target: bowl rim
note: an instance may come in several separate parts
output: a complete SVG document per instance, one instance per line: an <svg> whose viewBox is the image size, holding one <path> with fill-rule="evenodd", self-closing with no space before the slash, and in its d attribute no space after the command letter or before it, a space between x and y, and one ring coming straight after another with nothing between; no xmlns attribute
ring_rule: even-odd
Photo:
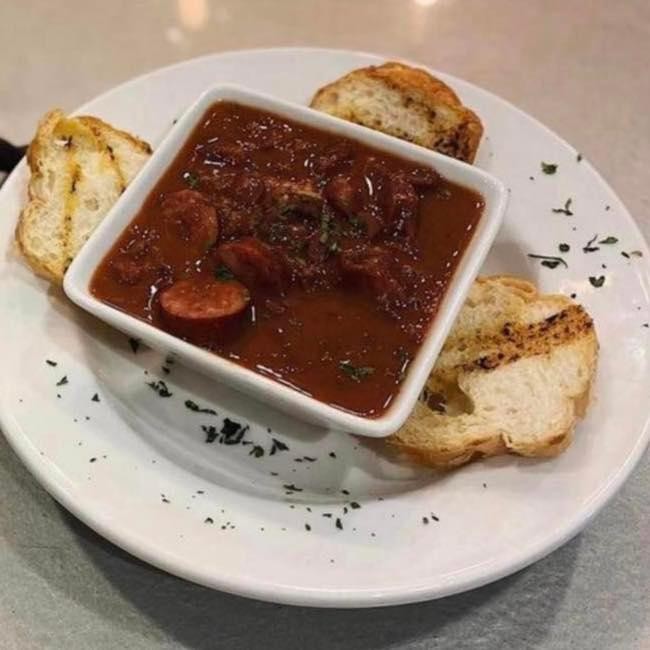
<svg viewBox="0 0 650 650"><path fill-rule="evenodd" d="M329 115L299 104L286 101L232 83L220 83L202 92L171 128L140 171L106 215L79 252L64 276L63 290L73 302L99 319L155 348L174 354L203 373L222 381L258 400L268 401L272 399L279 408L299 418L330 428L370 437L385 437L399 428L410 414L459 311L499 229L508 200L507 190L501 181L484 171L468 164L394 137ZM484 209L448 285L442 301L390 406L378 417L363 416L326 403L186 341L105 303L91 294L89 284L100 262L135 216L159 179L165 173L196 126L210 106L220 100L228 100L269 112L358 141L383 151L433 168L448 180L478 192L484 200Z"/></svg>

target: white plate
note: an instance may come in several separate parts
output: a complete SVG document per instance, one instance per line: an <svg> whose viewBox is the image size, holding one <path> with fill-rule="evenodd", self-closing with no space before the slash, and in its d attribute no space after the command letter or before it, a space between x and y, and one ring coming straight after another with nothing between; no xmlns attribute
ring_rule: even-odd
<svg viewBox="0 0 650 650"><path fill-rule="evenodd" d="M23 266L12 248L13 227L24 198L28 171L22 163L0 192L0 303L4 308L0 326L0 423L10 443L45 488L70 511L112 541L150 563L191 580L226 591L284 603L348 607L394 604L428 599L479 586L535 561L575 535L618 489L647 446L650 384L647 323L650 319L648 249L624 206L586 160L577 161L577 152L536 121L500 99L465 82L442 75L482 118L487 130L476 164L502 179L512 191L508 214L485 271L518 273L537 281L544 290L576 294L594 316L603 347L594 403L571 448L557 460L541 462L504 458L476 464L444 476L397 464L382 455L380 447L304 425L175 365L168 376L160 369L165 360L150 350L133 353L126 338L82 313ZM380 61L371 55L338 51L296 49L234 52L190 61L135 79L90 102L83 109L157 143L175 118L200 91L218 82L235 82L296 102L307 102L316 88L350 69ZM246 435L259 446L206 444L201 425L220 427L224 416L251 425ZM572 245L565 257L569 267L545 268L526 253L556 255L561 241ZM595 235L620 240L585 254L581 248ZM173 395L161 399L145 382L164 379ZM184 406L186 399L218 411L218 416L191 411ZM551 212L571 197L573 216ZM541 174L540 161L559 164L555 175ZM273 437L290 446L269 456ZM588 277L606 277L603 287L593 288ZM644 257L623 258L621 251L641 251Z"/></svg>

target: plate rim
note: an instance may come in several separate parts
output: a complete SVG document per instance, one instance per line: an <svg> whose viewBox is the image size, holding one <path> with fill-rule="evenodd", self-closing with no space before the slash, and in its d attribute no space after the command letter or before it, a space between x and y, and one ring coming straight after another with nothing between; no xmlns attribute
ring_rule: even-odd
<svg viewBox="0 0 650 650"><path fill-rule="evenodd" d="M251 580L241 581L207 575L193 568L191 562L183 560L127 529L116 530L110 526L110 517L98 515L93 504L97 500L74 494L66 489L65 482L57 480L14 416L4 396L0 393L0 428L9 444L32 475L47 492L76 517L112 543L138 558L164 571L199 584L233 594L283 604L316 607L358 608L396 605L435 599L470 590L500 579L536 562L563 545L583 529L617 492L639 462L650 440L650 408L640 429L640 433L626 458L602 486L570 519L570 524L560 529L552 528L548 534L498 562L492 560L455 574L453 579L443 577L437 584L416 584L408 589L401 586L393 588L354 588L336 591ZM114 86L92 98L73 111L74 115L84 111L89 104L104 100L118 89L123 91L145 79L165 74L171 70L205 61L233 56L275 52L357 56L380 61L392 58L426 69L445 78L459 81L530 120L552 137L573 150L572 145L532 115L503 98L471 82L411 60L357 50L313 47L241 48L208 54L153 69ZM645 257L643 263L646 283L650 277L650 252L645 237L626 206L618 218L625 220L638 238ZM18 179L26 164L23 159L6 180L0 192L19 191ZM585 161L600 183L624 205L618 195L590 162Z"/></svg>

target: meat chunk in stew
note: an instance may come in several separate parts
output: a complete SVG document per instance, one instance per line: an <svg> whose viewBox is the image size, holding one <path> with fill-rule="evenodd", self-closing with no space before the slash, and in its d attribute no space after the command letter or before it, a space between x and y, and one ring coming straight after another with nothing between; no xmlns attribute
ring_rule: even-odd
<svg viewBox="0 0 650 650"><path fill-rule="evenodd" d="M197 277L178 281L161 292L159 301L162 320L170 331L177 335L196 343L202 343L221 338L228 334L231 327L239 321L250 301L250 295L246 287L236 281L221 281L209 278Z"/></svg>
<svg viewBox="0 0 650 650"><path fill-rule="evenodd" d="M161 204L162 219L166 231L172 236L180 240L187 249L189 256L201 255L217 241L219 234L219 224L215 208L208 201L204 195L197 191L189 189L174 192L166 195Z"/></svg>
<svg viewBox="0 0 650 650"><path fill-rule="evenodd" d="M271 288L277 290L283 290L287 280L287 272L283 260L272 247L253 237L247 237L220 245L216 252L218 261L229 269L235 277L250 288Z"/></svg>

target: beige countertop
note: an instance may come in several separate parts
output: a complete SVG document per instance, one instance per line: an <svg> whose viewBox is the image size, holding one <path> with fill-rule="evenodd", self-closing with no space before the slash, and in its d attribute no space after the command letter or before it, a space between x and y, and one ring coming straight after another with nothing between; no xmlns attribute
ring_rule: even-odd
<svg viewBox="0 0 650 650"><path fill-rule="evenodd" d="M616 190L649 237L650 179L647 161L650 149L650 2L643 0L151 0L6 1L0 4L0 89L0 136L21 144L29 139L39 115L55 105L69 110L120 82L157 67L199 55L231 49L294 45L326 46L370 51L411 59L474 82L530 112L584 153ZM0 648L305 648L650 648L650 463L647 456L623 490L582 535L540 563L495 585L437 602L373 612L324 612L254 603L196 587L143 565L104 541L64 512L41 490L2 440L0 444L0 573ZM49 526L57 543L53 549L29 548L32 527Z"/></svg>

